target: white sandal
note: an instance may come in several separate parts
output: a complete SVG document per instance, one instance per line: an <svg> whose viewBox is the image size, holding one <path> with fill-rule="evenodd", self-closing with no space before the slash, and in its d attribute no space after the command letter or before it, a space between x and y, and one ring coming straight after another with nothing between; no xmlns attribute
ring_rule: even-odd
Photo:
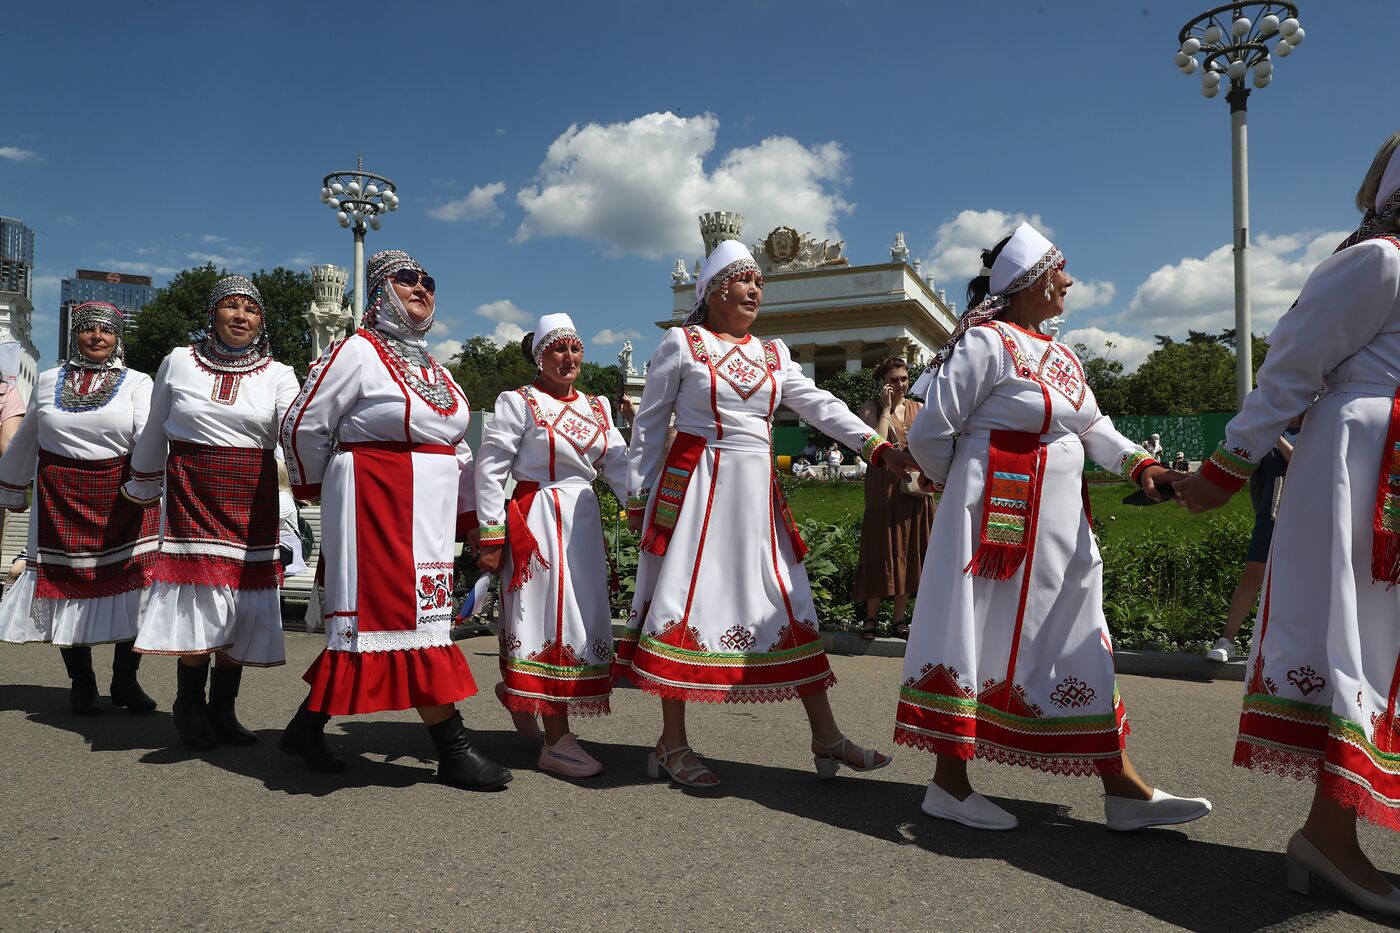
<svg viewBox="0 0 1400 933"><path fill-rule="evenodd" d="M667 749L663 743L658 742L657 747L661 752L660 756L654 751L648 754L646 772L650 778L658 779L663 770L671 780L678 784L689 787L706 788L716 787L720 783L717 777L714 782L702 782L696 779L707 775L714 776L713 772L703 764L688 745ZM687 766L683 763L687 753L695 760L695 764Z"/></svg>
<svg viewBox="0 0 1400 933"><path fill-rule="evenodd" d="M813 738L813 744L821 749L825 753L820 755L814 753L814 764L818 777L822 779L834 778L843 764L855 772L866 772L876 770L887 765L892 761L891 757L870 749L863 749L842 735L835 743L824 743ZM853 764L846 758L847 745L861 752L863 764L859 765ZM877 761L877 756L882 756L883 760Z"/></svg>

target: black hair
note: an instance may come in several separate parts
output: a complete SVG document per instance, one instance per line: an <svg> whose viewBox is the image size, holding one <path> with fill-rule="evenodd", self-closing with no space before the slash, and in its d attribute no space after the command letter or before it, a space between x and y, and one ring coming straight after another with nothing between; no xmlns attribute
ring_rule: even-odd
<svg viewBox="0 0 1400 933"><path fill-rule="evenodd" d="M877 383L882 385L887 375L893 370L899 368L909 369L907 359L897 356L889 356L880 362L875 369L874 376Z"/></svg>
<svg viewBox="0 0 1400 933"><path fill-rule="evenodd" d="M971 309L980 304L988 296L990 289L990 275L979 275L969 281L966 296L966 308ZM982 264L984 268L990 269L1011 238L1009 234L989 250L983 250L981 256Z"/></svg>
<svg viewBox="0 0 1400 933"><path fill-rule="evenodd" d="M537 366L533 351L534 331L524 335L520 342L521 351L526 361L533 367Z"/></svg>

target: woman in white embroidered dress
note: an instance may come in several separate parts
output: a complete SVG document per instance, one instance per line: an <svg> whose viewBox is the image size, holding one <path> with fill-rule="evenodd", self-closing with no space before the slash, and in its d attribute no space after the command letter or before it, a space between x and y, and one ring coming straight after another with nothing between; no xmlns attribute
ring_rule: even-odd
<svg viewBox="0 0 1400 933"><path fill-rule="evenodd" d="M273 452L279 421L299 389L293 369L273 360L266 330L265 307L254 283L235 274L217 281L208 300L209 328L203 341L171 351L157 371L148 420L131 457L131 477L122 492L136 503L154 507L164 498L161 550L154 567L136 645L137 652L178 656L177 696L172 710L175 726L187 748L208 749L218 742L251 745L257 737L237 720L235 710L243 666L273 666L285 663L279 593L277 474Z"/></svg>
<svg viewBox="0 0 1400 933"><path fill-rule="evenodd" d="M110 693L113 704L134 713L149 713L156 705L136 680L140 657L131 650L137 632L141 595L157 549L158 515L137 507L119 494L128 474L130 452L148 416L152 383L148 375L125 368L121 336L125 318L115 306L91 301L72 308L68 361L39 375L27 414L0 462L0 506L12 511L27 510L26 492L34 481L34 510L29 524L27 568L0 603L0 641L58 644L71 681L70 708L77 715L96 715L100 710L90 645L115 643Z"/></svg>
<svg viewBox="0 0 1400 933"><path fill-rule="evenodd" d="M1381 146L1356 197L1364 223L1312 272L1294 306L1278 321L1256 388L1227 427L1222 445L1194 478L1176 484L1177 499L1194 511L1221 506L1243 485L1290 419L1313 401L1291 460L1278 513L1252 649L1235 764L1318 783L1306 821L1287 843L1288 887L1306 894L1310 875L1324 879L1360 907L1400 916L1400 892L1369 861L1357 840L1357 815L1392 830L1400 829L1400 726L1396 713L1400 674L1400 477L1400 331L1400 135L1397 131Z"/></svg>
<svg viewBox="0 0 1400 933"><path fill-rule="evenodd" d="M593 481L601 474L622 501L626 499L627 445L614 425L609 400L579 392L573 386L583 364L583 343L569 315L549 314L522 342L522 349L539 371L534 383L500 395L476 458L477 514L481 524L479 565L485 572L502 574L503 588L500 630L500 664L503 680L496 691L524 736L532 740L541 738L535 715L541 715L544 727L539 767L570 777L588 777L602 772L602 766L580 746L570 728L569 715L597 715L610 713L612 637L607 554ZM512 476L517 482L507 501L505 483Z"/></svg>
<svg viewBox="0 0 1400 933"><path fill-rule="evenodd" d="M403 251L383 251L371 257L365 270L370 299L360 331L333 344L316 364L282 425L282 444L295 495L301 499L321 498L326 648L305 674L310 693L285 731L279 747L321 772L344 771L346 763L326 748L323 731L330 717L416 708L439 751L439 781L466 789L496 789L512 779L510 772L486 758L471 743L454 704L478 692L465 658L451 640L454 533L474 506L472 457L465 439L470 417L468 402L448 372L427 352L425 336L433 325L435 281Z"/></svg>
<svg viewBox="0 0 1400 933"><path fill-rule="evenodd" d="M968 310L913 392L927 401L908 433L909 447L931 485L944 486L932 529L904 669L894 741L936 753L938 762L921 809L933 816L987 829L1014 829L1016 818L972 790L966 769L972 756L1059 773L1102 777L1108 828L1125 830L1197 819L1211 810L1207 800L1177 798L1147 786L1133 769L1123 748L1128 726L1116 688L1111 646L1102 608L1102 561L1091 530L1083 484L1084 455L1136 481L1156 499L1155 485L1174 476L1114 428L1098 408L1073 351L1038 332L1040 323L1063 313L1065 295L1072 284L1059 249L1026 224L983 256L984 272L969 285Z"/></svg>
<svg viewBox="0 0 1400 933"><path fill-rule="evenodd" d="M815 609L802 558L806 551L772 471L771 420L782 403L826 434L894 469L914 469L913 459L878 437L836 397L814 385L780 341L764 341L748 333L761 304L763 279L745 246L730 239L719 244L707 259L696 287L696 308L684 326L668 330L650 361L641 405L634 422L629 467L629 527L645 531L628 631L618 645L618 669L641 688L662 698L663 732L647 767L653 778L663 771L680 784L713 787L719 780L690 750L685 731L685 702L756 702L802 698L812 729L812 751L819 776L831 777L841 763L861 772L884 766L890 758L847 741L838 728L825 691L835 680L822 647ZM668 452L665 440L673 414L677 435Z"/></svg>

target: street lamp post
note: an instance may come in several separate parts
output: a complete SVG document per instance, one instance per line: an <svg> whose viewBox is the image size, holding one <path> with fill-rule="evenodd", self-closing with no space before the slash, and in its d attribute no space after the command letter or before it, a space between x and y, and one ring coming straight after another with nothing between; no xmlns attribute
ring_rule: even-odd
<svg viewBox="0 0 1400 933"><path fill-rule="evenodd" d="M362 156L357 158L356 170L333 172L324 177L320 200L335 211L340 227L352 228L354 237L354 321L359 322L365 307L364 242L366 228L377 230L380 226L382 213L398 209L399 199L394 182L386 177L364 171Z"/></svg>
<svg viewBox="0 0 1400 933"><path fill-rule="evenodd" d="M1251 319L1248 274L1248 169L1246 113L1249 91L1244 80L1252 73L1253 87L1262 89L1272 83L1273 63L1269 42L1274 41L1273 55L1286 58L1304 39L1296 4L1285 0L1228 3L1214 8L1190 20L1179 33L1180 48L1174 62L1186 75L1202 69L1202 93L1207 99L1217 96L1223 79L1230 83L1225 97L1230 106L1232 159L1237 394L1241 406L1252 387Z"/></svg>

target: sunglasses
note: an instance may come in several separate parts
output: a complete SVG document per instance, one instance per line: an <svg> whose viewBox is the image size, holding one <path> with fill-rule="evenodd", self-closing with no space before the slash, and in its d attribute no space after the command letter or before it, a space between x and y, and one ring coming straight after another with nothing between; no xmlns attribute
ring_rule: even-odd
<svg viewBox="0 0 1400 933"><path fill-rule="evenodd" d="M435 294L435 281L433 277L413 269L401 269L392 274L393 281L410 288L417 286L421 282L426 291L430 294Z"/></svg>

